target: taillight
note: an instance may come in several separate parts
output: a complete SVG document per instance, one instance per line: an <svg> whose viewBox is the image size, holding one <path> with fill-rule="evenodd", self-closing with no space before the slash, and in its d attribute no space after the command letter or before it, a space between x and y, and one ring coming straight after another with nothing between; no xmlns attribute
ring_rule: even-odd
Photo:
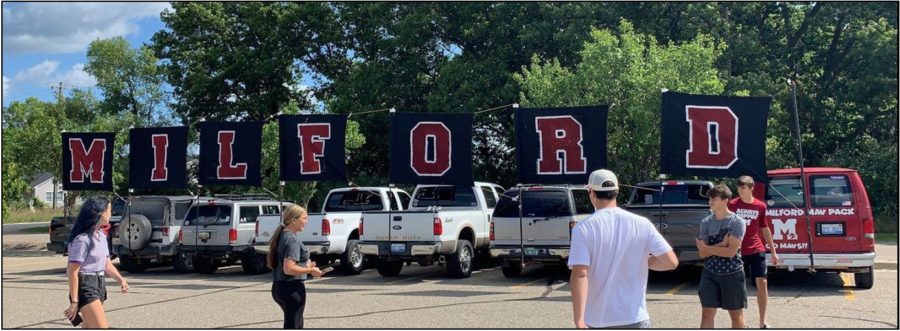
<svg viewBox="0 0 900 331"><path fill-rule="evenodd" d="M437 217L434 218L434 223L433 234L436 235L442 235L442 231L443 232L441 219Z"/></svg>
<svg viewBox="0 0 900 331"><path fill-rule="evenodd" d="M169 227L162 227L161 232L162 230L162 235L164 236L168 236L169 234Z"/></svg>
<svg viewBox="0 0 900 331"><path fill-rule="evenodd" d="M570 241L572 237L572 232L577 222L571 221L569 223L569 237Z"/></svg>
<svg viewBox="0 0 900 331"><path fill-rule="evenodd" d="M490 232L489 237L491 241L495 241L494 223L495 222L491 222L490 225Z"/></svg>
<svg viewBox="0 0 900 331"><path fill-rule="evenodd" d="M235 229L230 229L229 232L229 242L232 243L236 243L237 241L237 230Z"/></svg>
<svg viewBox="0 0 900 331"><path fill-rule="evenodd" d="M868 218L863 220L864 234L864 238L874 239L875 238L874 231L874 219L872 218Z"/></svg>
<svg viewBox="0 0 900 331"><path fill-rule="evenodd" d="M360 218L358 233L361 237L364 233L363 218Z"/></svg>
<svg viewBox="0 0 900 331"><path fill-rule="evenodd" d="M183 237L182 230L179 230L178 235L178 240L179 242L183 242Z"/></svg>
<svg viewBox="0 0 900 331"><path fill-rule="evenodd" d="M323 219L322 222L322 227L321 231L323 236L329 236L330 234L330 224L329 220L325 219Z"/></svg>
<svg viewBox="0 0 900 331"><path fill-rule="evenodd" d="M258 237L259 235L259 221L258 219L255 223L255 230L254 235Z"/></svg>

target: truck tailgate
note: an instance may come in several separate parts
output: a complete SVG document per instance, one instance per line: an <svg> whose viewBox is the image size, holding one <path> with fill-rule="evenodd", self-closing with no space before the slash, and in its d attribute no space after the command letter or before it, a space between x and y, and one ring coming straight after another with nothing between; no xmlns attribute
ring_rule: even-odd
<svg viewBox="0 0 900 331"><path fill-rule="evenodd" d="M366 212L362 215L363 223L363 234L360 239L363 241L387 241L400 242L423 241L432 241L436 240L434 234L434 223L435 213L431 212L420 212L396 211L394 212Z"/></svg>
<svg viewBox="0 0 900 331"><path fill-rule="evenodd" d="M322 234L322 221L325 215L320 213L315 214L308 214L308 222L303 231L297 232L296 236L298 240L304 243L321 242L325 240Z"/></svg>
<svg viewBox="0 0 900 331"><path fill-rule="evenodd" d="M700 224L703 219L712 213L708 206L700 205L663 205L662 210L657 206L628 207L628 211L647 218L654 223L670 245L674 248L689 248L696 247L695 239L699 237L700 233ZM677 252L681 261L700 259L698 254L689 258L681 256L681 252Z"/></svg>

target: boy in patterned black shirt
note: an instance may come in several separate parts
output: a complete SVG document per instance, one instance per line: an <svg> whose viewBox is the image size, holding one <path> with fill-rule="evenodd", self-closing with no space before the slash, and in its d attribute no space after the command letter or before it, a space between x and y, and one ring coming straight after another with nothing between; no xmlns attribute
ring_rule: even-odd
<svg viewBox="0 0 900 331"><path fill-rule="evenodd" d="M747 295L740 249L746 226L743 220L729 210L728 204L732 197L732 193L726 185L718 185L708 191L710 208L714 213L701 221L700 234L696 241L700 256L704 258L704 269L702 274L698 293L702 307L701 328L714 328L716 309L722 308L728 311L732 322L732 328L745 328L743 309L747 309Z"/></svg>

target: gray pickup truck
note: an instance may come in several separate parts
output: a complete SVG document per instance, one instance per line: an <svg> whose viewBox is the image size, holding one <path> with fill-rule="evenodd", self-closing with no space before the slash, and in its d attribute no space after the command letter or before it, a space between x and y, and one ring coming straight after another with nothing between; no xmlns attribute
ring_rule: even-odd
<svg viewBox="0 0 900 331"><path fill-rule="evenodd" d="M637 188L633 189L629 201L624 207L628 211L645 217L655 224L661 233L672 247L680 263L695 264L703 263L697 249L695 240L699 235L700 221L712 213L709 206L707 191L714 187L713 183L705 181L684 180L686 181L662 181L662 199L660 199L660 182L647 182L639 183Z"/></svg>

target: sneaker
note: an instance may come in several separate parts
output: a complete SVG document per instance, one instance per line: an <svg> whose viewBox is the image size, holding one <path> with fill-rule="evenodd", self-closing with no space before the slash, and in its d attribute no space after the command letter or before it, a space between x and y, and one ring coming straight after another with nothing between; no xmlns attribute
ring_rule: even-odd
<svg viewBox="0 0 900 331"><path fill-rule="evenodd" d="M765 325L761 328L764 329L772 329L773 327L767 324L763 324Z"/></svg>

